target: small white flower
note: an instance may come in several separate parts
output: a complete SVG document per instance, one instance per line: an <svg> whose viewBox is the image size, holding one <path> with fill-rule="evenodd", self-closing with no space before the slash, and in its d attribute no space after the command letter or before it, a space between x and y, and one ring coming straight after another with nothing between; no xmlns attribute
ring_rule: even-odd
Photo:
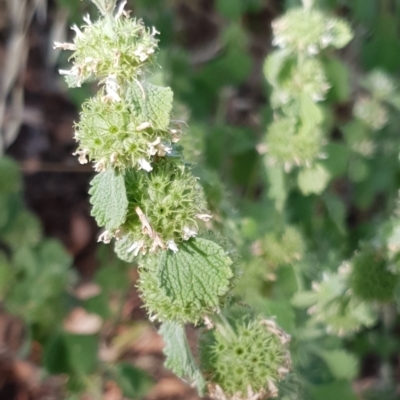
<svg viewBox="0 0 400 400"><path fill-rule="evenodd" d="M143 158L140 158L138 161L139 165L139 169L142 169L148 172L152 171L152 169L153 169L151 165L148 161Z"/></svg>
<svg viewBox="0 0 400 400"><path fill-rule="evenodd" d="M82 31L80 29L77 25L73 25L71 28L72 30L76 32L77 37L82 37L83 35Z"/></svg>
<svg viewBox="0 0 400 400"><path fill-rule="evenodd" d="M144 242L145 241L141 240L133 243L131 247L127 250L128 253L133 252L136 257L139 253L144 247Z"/></svg>
<svg viewBox="0 0 400 400"><path fill-rule="evenodd" d="M317 46L314 44L307 46L307 53L310 55L314 55L318 54L319 51Z"/></svg>
<svg viewBox="0 0 400 400"><path fill-rule="evenodd" d="M205 221L203 222L208 222L212 217L212 215L208 214L198 214L195 216L199 219Z"/></svg>
<svg viewBox="0 0 400 400"><path fill-rule="evenodd" d="M92 22L89 14L86 14L83 18L83 19L88 25L92 25Z"/></svg>
<svg viewBox="0 0 400 400"><path fill-rule="evenodd" d="M106 244L110 243L112 237L111 233L107 230L106 230L99 236L98 241L98 242L102 242Z"/></svg>
<svg viewBox="0 0 400 400"><path fill-rule="evenodd" d="M113 152L110 157L110 161L113 165L115 163L118 157L118 153L114 152Z"/></svg>
<svg viewBox="0 0 400 400"><path fill-rule="evenodd" d="M81 76L81 72L78 66L74 66L69 70L59 70L60 75L62 75L73 76L77 78L76 85L78 87L82 86L81 85L81 81L80 80Z"/></svg>
<svg viewBox="0 0 400 400"><path fill-rule="evenodd" d="M115 75L111 75L107 77L105 82L107 97L113 101L117 102L121 101L121 99L117 92L119 88L119 84L118 83Z"/></svg>
<svg viewBox="0 0 400 400"><path fill-rule="evenodd" d="M54 44L53 48L56 49L68 50L75 51L76 49L76 45L72 43L68 43L54 42Z"/></svg>
<svg viewBox="0 0 400 400"><path fill-rule="evenodd" d="M69 70L60 69L59 71L60 75L77 76L77 68L74 67Z"/></svg>
<svg viewBox="0 0 400 400"><path fill-rule="evenodd" d="M161 138L159 137L157 137L155 141L149 143L149 149L148 154L152 156L153 155L157 154L157 147L161 142Z"/></svg>
<svg viewBox="0 0 400 400"><path fill-rule="evenodd" d="M160 32L156 30L156 29L153 25L152 29L151 36L153 36L153 37L158 34L160 34Z"/></svg>
<svg viewBox="0 0 400 400"><path fill-rule="evenodd" d="M137 131L141 131L151 127L151 123L149 122L144 122L140 124L135 128L136 130Z"/></svg>
<svg viewBox="0 0 400 400"><path fill-rule="evenodd" d="M326 47L330 45L334 38L331 34L326 34L322 36L320 40L322 47Z"/></svg>
<svg viewBox="0 0 400 400"><path fill-rule="evenodd" d="M170 154L172 151L172 147L170 146L165 145L161 143L158 148L158 154L160 157L164 157L166 154Z"/></svg>
<svg viewBox="0 0 400 400"><path fill-rule="evenodd" d="M96 163L95 162L94 168L96 172L101 172L106 170L106 165L104 160L101 160Z"/></svg>
<svg viewBox="0 0 400 400"><path fill-rule="evenodd" d="M172 250L175 254L176 253L178 252L178 248L175 242L173 241L175 240L169 240L167 243L167 245L168 249Z"/></svg>
<svg viewBox="0 0 400 400"><path fill-rule="evenodd" d="M88 163L87 156L89 154L89 150L85 149L81 149L83 150L77 150L77 151L73 153L73 155L77 155L79 156L78 160L80 164L86 164Z"/></svg>
<svg viewBox="0 0 400 400"><path fill-rule="evenodd" d="M120 18L123 13L124 15L124 8L127 2L126 0L125 0L121 2L117 10L117 12L115 16L115 19L119 19Z"/></svg>
<svg viewBox="0 0 400 400"><path fill-rule="evenodd" d="M187 226L186 225L183 229L183 234L182 236L183 240L188 240L192 237L195 237L197 234L197 230L195 228L191 228Z"/></svg>
<svg viewBox="0 0 400 400"><path fill-rule="evenodd" d="M167 154L170 154L172 150L172 147L163 144L160 137L157 137L155 141L149 143L149 147L148 154L151 156L157 154L161 157L163 157Z"/></svg>
<svg viewBox="0 0 400 400"><path fill-rule="evenodd" d="M143 62L148 58L148 54L143 45L140 44L137 49L133 52L134 55L138 57L141 62Z"/></svg>

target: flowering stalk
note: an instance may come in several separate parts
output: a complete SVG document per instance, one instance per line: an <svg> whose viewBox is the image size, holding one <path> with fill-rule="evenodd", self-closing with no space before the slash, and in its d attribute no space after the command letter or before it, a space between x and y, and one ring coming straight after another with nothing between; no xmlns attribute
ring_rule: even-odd
<svg viewBox="0 0 400 400"><path fill-rule="evenodd" d="M83 28L73 27L76 34L73 43L56 43L56 47L72 51L73 66L69 71L61 71L70 87L80 86L84 81L97 79L101 87L95 97L85 102L75 132L78 148L76 152L81 163L93 162L97 174L91 182L92 215L104 230L99 239L106 243L116 239L115 249L119 257L128 262L139 260L140 277L138 286L150 317L163 323L160 331L166 343L166 365L179 375L195 382L200 393L205 392L206 382L187 345L183 324L190 322L196 324L206 321L210 328L220 329L213 320L223 307L229 315L227 295L231 287L235 269L235 257L226 242L214 235L201 232L202 223L210 219L203 192L189 166L183 159L178 143L182 134L181 123L170 119L173 97L172 89L153 85L146 80L146 73L156 64L157 30L147 29L140 20L132 19L124 9L125 2L115 9L115 1L93 0L102 15L95 23L86 16ZM257 380L253 379L251 361L244 369L241 384L232 385L217 371L222 360L207 367L207 378L215 398L244 398L249 392L259 399L276 395L275 383L286 375L289 362L286 340L280 340L281 331L255 316L249 321L243 321L244 313L236 322L235 343L246 339L249 334L262 345L266 355L258 364ZM267 365L269 351L277 355L275 365ZM237 364L241 360L231 353L229 362ZM216 334L211 343L223 340L223 335Z"/></svg>

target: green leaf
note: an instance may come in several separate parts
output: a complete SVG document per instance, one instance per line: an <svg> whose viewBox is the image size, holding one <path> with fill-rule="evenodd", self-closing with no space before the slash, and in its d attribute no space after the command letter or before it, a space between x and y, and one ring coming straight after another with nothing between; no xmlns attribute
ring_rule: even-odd
<svg viewBox="0 0 400 400"><path fill-rule="evenodd" d="M354 157L351 161L349 165L348 173L349 177L352 181L357 183L360 182L364 181L370 177L368 164L360 157Z"/></svg>
<svg viewBox="0 0 400 400"><path fill-rule="evenodd" d="M341 234L345 234L346 230L346 215L347 211L345 206L342 200L337 196L333 194L329 194L331 195L323 196L323 200L326 206L328 213L329 217L336 227Z"/></svg>
<svg viewBox="0 0 400 400"><path fill-rule="evenodd" d="M149 376L143 371L127 363L122 363L117 366L116 373L116 380L118 384L122 390L125 396L131 399L141 398L147 394L152 385L152 382Z"/></svg>
<svg viewBox="0 0 400 400"><path fill-rule="evenodd" d="M268 192L268 197L275 201L275 205L278 211L282 211L283 209L287 194L285 186L285 176L283 168L281 165L276 164L274 165L268 165L266 169L267 174L268 178L270 184Z"/></svg>
<svg viewBox="0 0 400 400"><path fill-rule="evenodd" d="M231 269L232 261L225 252L222 247L212 241L201 238L197 238L181 244L177 253L169 251L161 253L159 260L158 276L160 285L172 302L184 307L191 307L198 308L200 312L204 306L209 307L218 307L219 303L219 297L225 295L229 289L230 278L233 276Z"/></svg>
<svg viewBox="0 0 400 400"><path fill-rule="evenodd" d="M280 300L276 300L264 299L264 305L266 312L267 310L268 315L273 317L281 328L287 333L291 334L295 333L296 328L295 323L295 313L291 305L288 301Z"/></svg>
<svg viewBox="0 0 400 400"><path fill-rule="evenodd" d="M291 303L294 307L301 308L307 308L313 305L318 300L318 296L315 292L311 291L303 291L301 292L297 292L293 297L291 301Z"/></svg>
<svg viewBox="0 0 400 400"><path fill-rule="evenodd" d="M138 125L146 122L150 122L153 129L164 130L168 128L170 121L170 115L173 103L173 91L168 87L162 87L153 85L147 82L142 82L139 84L134 84L130 86L127 96L127 99L133 109L133 114L136 116Z"/></svg>
<svg viewBox="0 0 400 400"><path fill-rule="evenodd" d="M271 53L266 59L263 69L264 74L265 78L269 81L270 84L274 85L278 85L280 82L280 75L289 59L291 53L285 49L283 50L276 50Z"/></svg>
<svg viewBox="0 0 400 400"><path fill-rule="evenodd" d="M42 230L40 222L38 218L32 213L26 210L21 210L16 216L14 220L10 221L10 225L5 234L4 235L4 240L8 245L14 249L18 248L25 245L30 246L37 244L40 240L42 236Z"/></svg>
<svg viewBox="0 0 400 400"><path fill-rule="evenodd" d="M322 400L320 399L329 400L357 400L357 398L353 392L350 382L346 381L333 381L335 382L314 386L311 390L312 396L312 400Z"/></svg>
<svg viewBox="0 0 400 400"><path fill-rule="evenodd" d="M9 286L10 280L12 279L13 275L13 270L6 257L3 253L0 252L0 302L2 301L5 294L6 293Z"/></svg>
<svg viewBox="0 0 400 400"><path fill-rule="evenodd" d="M349 72L348 68L338 59L328 59L324 64L327 77L331 85L331 87L328 93L328 98L335 102L346 102L350 97Z"/></svg>
<svg viewBox="0 0 400 400"><path fill-rule="evenodd" d="M216 0L215 6L216 6L217 11L225 17L231 19L239 18L243 12L244 2L241 0Z"/></svg>
<svg viewBox="0 0 400 400"><path fill-rule="evenodd" d="M68 355L68 359L70 367L72 370L85 375L90 374L95 368L97 362L98 346L98 338L94 335L65 334L64 339Z"/></svg>
<svg viewBox="0 0 400 400"><path fill-rule="evenodd" d="M300 104L299 103L300 109L300 115L302 123L306 130L310 130L315 129L315 127L319 125L323 120L323 114L321 110L317 104L306 94L302 93L299 100Z"/></svg>
<svg viewBox="0 0 400 400"><path fill-rule="evenodd" d="M358 363L358 359L353 355L349 353L344 350L335 350L331 351L325 351L318 353L319 355L325 362L336 379L353 380L357 376L359 367Z"/></svg>
<svg viewBox="0 0 400 400"><path fill-rule="evenodd" d="M333 177L337 177L345 174L347 170L349 159L350 153L350 149L346 145L339 143L328 143L324 148L324 152L328 157L320 162L329 172Z"/></svg>
<svg viewBox="0 0 400 400"><path fill-rule="evenodd" d="M21 176L20 171L18 165L15 161L8 157L2 157L0 160L0 189L1 193L13 193L18 192L21 188Z"/></svg>
<svg viewBox="0 0 400 400"><path fill-rule="evenodd" d="M330 180L331 176L327 170L320 164L316 164L314 167L306 169L306 167L300 171L298 175L298 185L300 189L304 195L316 194L320 194L323 192Z"/></svg>
<svg viewBox="0 0 400 400"><path fill-rule="evenodd" d="M164 353L166 356L165 366L173 371L177 375L182 378L188 378L196 384L198 391L201 396L204 395L206 384L201 372L195 361L188 344L183 326L175 322L166 322L161 325L159 331L165 343Z"/></svg>
<svg viewBox="0 0 400 400"><path fill-rule="evenodd" d="M125 184L123 175L118 173L111 169L102 172L95 176L91 183L91 188L89 192L91 196L90 202L93 206L91 214L96 220L99 226L104 226L108 230L114 230L120 227L125 222L128 206Z"/></svg>
<svg viewBox="0 0 400 400"><path fill-rule="evenodd" d="M68 358L68 351L63 335L59 334L49 339L45 344L43 356L43 364L47 371L51 374L59 374L66 373L70 372Z"/></svg>

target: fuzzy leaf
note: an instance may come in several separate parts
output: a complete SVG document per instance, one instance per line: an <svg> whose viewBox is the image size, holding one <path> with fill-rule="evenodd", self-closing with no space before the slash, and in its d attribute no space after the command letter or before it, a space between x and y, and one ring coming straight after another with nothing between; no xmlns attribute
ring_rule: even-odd
<svg viewBox="0 0 400 400"><path fill-rule="evenodd" d="M336 379L340 379L351 380L355 378L358 373L358 362L357 358L353 355L343 350L334 350L332 351L324 351L319 354L325 362Z"/></svg>
<svg viewBox="0 0 400 400"><path fill-rule="evenodd" d="M323 121L323 115L321 110L317 104L310 98L308 94L302 92L299 102L300 114L303 126L308 130L312 130L317 126Z"/></svg>
<svg viewBox="0 0 400 400"><path fill-rule="evenodd" d="M219 303L219 297L225 295L229 288L229 281L232 276L232 272L230 268L232 261L221 247L217 244L209 240L198 238L181 244L177 253L174 253L170 251L164 252L160 255L159 262L158 274L160 285L172 302L181 306L185 306L189 305L201 309L205 306L210 307L218 307Z"/></svg>
<svg viewBox="0 0 400 400"><path fill-rule="evenodd" d="M89 192L91 196L90 202L93 206L91 214L96 220L99 226L103 226L108 230L114 230L118 228L124 223L127 213L128 203L123 175L117 173L111 169L106 171L102 172L95 176L91 183L91 188Z"/></svg>
<svg viewBox="0 0 400 400"><path fill-rule="evenodd" d="M343 102L347 101L350 97L351 93L349 82L349 71L347 67L344 63L337 59L329 59L325 61L325 71L331 86L328 97L335 102Z"/></svg>
<svg viewBox="0 0 400 400"><path fill-rule="evenodd" d="M146 82L141 82L141 87L137 84L132 85L127 95L127 99L133 108L133 112L136 116L138 124L148 122L150 122L153 129L164 130L168 128L170 121L170 114L173 102L173 91L168 87L164 87L156 86Z"/></svg>
<svg viewBox="0 0 400 400"><path fill-rule="evenodd" d="M18 165L14 160L9 157L2 157L0 160L0 187L2 193L14 193L19 191L21 187L21 176L20 171Z"/></svg>
<svg viewBox="0 0 400 400"><path fill-rule="evenodd" d="M182 378L186 377L195 382L200 396L204 395L206 383L195 361L188 344L183 326L175 322L166 322L161 325L159 332L165 343L164 353L166 356L165 366L173 371L177 375Z"/></svg>
<svg viewBox="0 0 400 400"><path fill-rule="evenodd" d="M285 186L285 177L283 168L279 165L271 165L266 169L270 185L268 192L268 197L274 200L277 210L282 211L283 209L287 194Z"/></svg>
<svg viewBox="0 0 400 400"><path fill-rule="evenodd" d="M303 169L299 172L298 179L298 185L300 189L304 195L317 194L321 194L324 190L329 182L330 178L329 172L321 165L317 164L313 168L307 169Z"/></svg>

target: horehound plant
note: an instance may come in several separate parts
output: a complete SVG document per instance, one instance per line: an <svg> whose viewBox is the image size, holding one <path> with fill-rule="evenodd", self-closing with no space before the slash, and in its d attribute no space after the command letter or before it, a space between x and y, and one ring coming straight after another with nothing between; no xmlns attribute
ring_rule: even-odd
<svg viewBox="0 0 400 400"><path fill-rule="evenodd" d="M276 397L278 393L277 385L289 372L290 358L287 348L289 338L274 322L251 314L251 309L231 306L228 295L235 273L236 259L226 240L213 233L205 232L205 223L212 217L207 209L202 190L189 165L184 161L178 143L185 123L171 119L173 96L171 88L156 86L146 80L148 71L154 66L158 44L156 28L147 29L140 20L132 19L124 9L125 0L117 8L115 0L92 0L101 13L100 18L92 23L89 17L84 18L86 24L82 28L72 27L76 34L73 43L56 43L54 47L72 51L73 68L63 72L70 87L76 87L86 80L98 80L100 87L97 95L84 103L80 120L76 125L77 154L81 163L93 162L97 174L91 183L92 215L104 230L98 239L106 243L115 240L115 249L120 258L128 262L137 261L140 273L138 287L151 319L162 323L160 330L165 342L166 366L196 386L201 395L208 389L211 396L217 399L259 399ZM201 340L198 352L201 360L200 367L189 349L184 328L186 322L205 326L207 340Z"/></svg>

